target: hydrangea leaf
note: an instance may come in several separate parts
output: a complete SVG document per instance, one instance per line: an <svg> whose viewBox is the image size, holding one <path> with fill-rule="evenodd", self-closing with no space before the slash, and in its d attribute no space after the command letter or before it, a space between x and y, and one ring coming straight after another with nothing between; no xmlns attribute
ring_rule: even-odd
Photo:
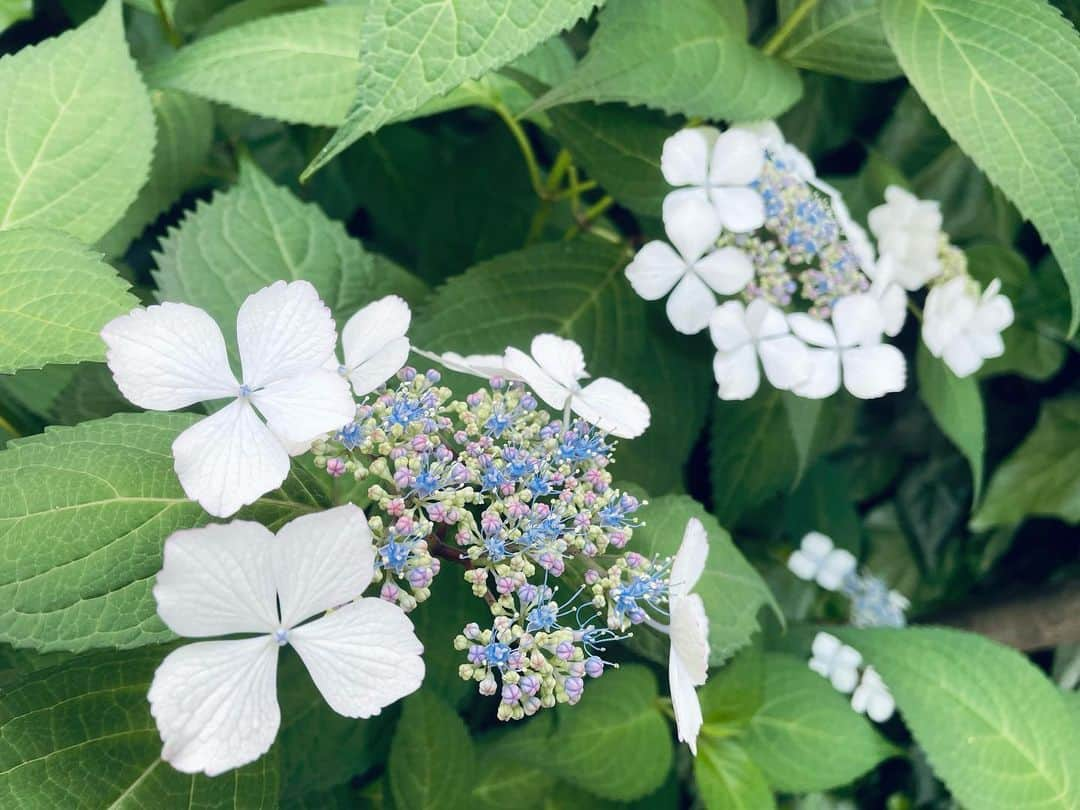
<svg viewBox="0 0 1080 810"><path fill-rule="evenodd" d="M837 692L826 679L810 670L805 661L790 655L771 652L765 656L765 700L752 719L741 741L750 757L761 770L772 787L781 791L802 793L833 788L847 784L899 752L878 733L870 722L851 708L848 697Z"/></svg>
<svg viewBox="0 0 1080 810"><path fill-rule="evenodd" d="M544 109L576 101L619 102L648 106L672 114L678 113L710 119L751 120L775 117L795 103L803 92L796 69L766 55L746 42L746 15L741 3L718 3L713 0L683 0L676 7L651 0L623 0L606 6L599 16L599 28L590 41L589 51L569 79L542 97L533 109Z"/></svg>
<svg viewBox="0 0 1080 810"><path fill-rule="evenodd" d="M760 707L764 699L764 659L761 638L759 634L720 669L711 672L705 685L698 690L704 719L703 733L707 736L729 736L729 732L743 729Z"/></svg>
<svg viewBox="0 0 1080 810"><path fill-rule="evenodd" d="M903 630L841 630L836 633L859 651L879 672L895 698L901 714L935 771L961 805L997 810L1021 810L1028 808L1063 810L1080 806L1080 731L1067 710L1060 691L1024 656L980 636L938 628L915 628Z"/></svg>
<svg viewBox="0 0 1080 810"><path fill-rule="evenodd" d="M1080 234L1074 226L1075 211L1080 207L1080 136L1074 123L1080 115L1080 50L1077 32L1058 10L1043 0L980 0L975 11L970 0L882 0L882 16L886 35L905 73L924 101L956 142L1033 223L1054 251L1069 284L1073 306L1070 335L1080 322Z"/></svg>
<svg viewBox="0 0 1080 810"><path fill-rule="evenodd" d="M984 501L971 522L972 530L980 531L997 526L1019 523L1027 514L1056 517L1070 523L1080 522L1080 480L1075 473L1080 467L1080 398L1066 397L1044 402L1038 423L1024 441L1001 465L993 474Z"/></svg>
<svg viewBox="0 0 1080 810"><path fill-rule="evenodd" d="M125 652L99 652L34 672L5 688L0 696L0 805L7 807L178 807L187 808L229 806L270 809L278 806L278 771L274 752L249 765L214 778L180 773L160 758L161 741L145 697L155 670L169 650L155 647Z"/></svg>
<svg viewBox="0 0 1080 810"><path fill-rule="evenodd" d="M414 344L429 350L452 350L462 354L502 352L508 345L527 350L534 335L549 331L581 343L591 375L613 377L636 391L654 411L653 425L637 440L620 443L613 471L618 478L635 482L658 494L682 488L682 464L699 435L705 418L702 398L708 385L708 359L695 356L665 323L655 323L647 317L645 306L621 276L629 257L621 247L583 237L570 242L541 244L478 264L436 291L413 329ZM448 385L459 393L475 390L480 381L448 375ZM679 411L681 419L664 419L659 414ZM700 388L699 395L688 392Z"/></svg>
<svg viewBox="0 0 1080 810"><path fill-rule="evenodd" d="M645 666L630 664L607 672L600 680L588 682L580 703L575 706L562 706L557 709L558 730L551 739L551 766L558 775L568 782L606 799L618 801L630 801L652 793L663 784L672 765L674 752L668 724L659 710L656 678Z"/></svg>
<svg viewBox="0 0 1080 810"><path fill-rule="evenodd" d="M121 218L147 177L154 145L154 120L149 98L124 40L120 0L111 0L82 27L0 59L0 134L6 146L6 159L0 162L0 230L35 227L61 229L87 243L93 243Z"/></svg>
<svg viewBox="0 0 1080 810"><path fill-rule="evenodd" d="M705 739L699 742L699 754L694 760L694 777L702 804L708 810L769 810L776 807L775 799L763 774L736 741Z"/></svg>
<svg viewBox="0 0 1080 810"><path fill-rule="evenodd" d="M256 114L295 123L338 127L345 119L360 76L361 65L357 55L364 5L351 4L316 8L265 17L222 30L182 48L175 56L156 65L147 76L151 86L181 90Z"/></svg>
<svg viewBox="0 0 1080 810"><path fill-rule="evenodd" d="M916 366L920 395L940 428L966 457L971 467L973 479L973 501L977 503L980 496L983 479L986 430L984 406L977 380L974 376L959 378L939 359L932 356L921 341L917 353Z"/></svg>
<svg viewBox="0 0 1080 810"><path fill-rule="evenodd" d="M46 229L0 230L0 373L10 373L22 368L39 368L48 363L70 363L103 359L105 347L99 336L100 329L110 320L138 305L137 299L128 292L129 285L95 253L65 233Z"/></svg>
<svg viewBox="0 0 1080 810"><path fill-rule="evenodd" d="M199 418L190 414L139 413L118 415L72 427L51 428L41 435L10 442L0 456L0 561L0 641L45 651L60 650L80 651L101 646L131 647L164 641L174 637L158 618L151 590L154 576L160 570L163 541L175 530L205 525L211 517L186 497L174 473L171 445L176 436ZM326 508L330 503L320 480L294 461L292 473L281 489L268 494L240 514L276 528L296 515Z"/></svg>
<svg viewBox="0 0 1080 810"><path fill-rule="evenodd" d="M345 122L306 170L304 176L310 175L357 139L409 113L470 79L475 79L514 60L560 31L570 27L599 4L597 0L372 0L367 6L359 38L360 68L363 77Z"/></svg>
<svg viewBox="0 0 1080 810"><path fill-rule="evenodd" d="M702 598L709 620L710 663L720 665L749 642L752 636L760 627L757 616L763 605L770 604L780 614L767 585L734 545L729 534L719 524L695 499L682 495L668 495L649 500L648 505L641 513L646 525L634 531L633 548L647 558L672 556L677 552L688 520L693 516L702 521L708 533L710 546L705 569L695 590ZM667 662L668 638L642 628L633 638L632 645L659 662Z"/></svg>
<svg viewBox="0 0 1080 810"><path fill-rule="evenodd" d="M442 808L467 806L469 794L477 772L476 753L466 725L453 709L430 691L423 690L405 699L401 718L391 744L388 771L391 792L396 806L416 810L438 810Z"/></svg>
<svg viewBox="0 0 1080 810"><path fill-rule="evenodd" d="M671 190L661 174L660 159L664 141L680 128L676 121L653 111L632 108L619 104L598 105L584 103L558 107L550 111L555 135L563 146L569 150L580 167L622 205L637 213L659 218L663 199Z"/></svg>
<svg viewBox="0 0 1080 810"><path fill-rule="evenodd" d="M120 256L141 232L174 203L199 177L208 159L213 138L213 112L210 104L204 100L180 92L159 90L151 93L157 131L157 138L149 178L123 217L97 244L107 255Z"/></svg>
<svg viewBox="0 0 1080 810"><path fill-rule="evenodd" d="M820 0L811 11L792 31L780 51L780 57L798 67L866 82L887 80L903 74L885 37L879 8L880 0ZM778 0L778 14L782 22L788 19L799 4L799 0Z"/></svg>
<svg viewBox="0 0 1080 810"><path fill-rule="evenodd" d="M0 33L4 30L20 20L29 18L33 12L33 5L32 0L0 0Z"/></svg>
<svg viewBox="0 0 1080 810"><path fill-rule="evenodd" d="M157 255L158 300L185 302L205 309L221 324L228 341L234 341L235 315L247 296L276 280L306 279L314 285L341 325L363 304L395 292L415 304L425 293L426 287L409 273L367 251L347 234L343 225L327 218L317 206L300 201L289 190L275 185L251 162L242 163L239 184L227 191L216 194L209 203L200 203L164 240Z"/></svg>

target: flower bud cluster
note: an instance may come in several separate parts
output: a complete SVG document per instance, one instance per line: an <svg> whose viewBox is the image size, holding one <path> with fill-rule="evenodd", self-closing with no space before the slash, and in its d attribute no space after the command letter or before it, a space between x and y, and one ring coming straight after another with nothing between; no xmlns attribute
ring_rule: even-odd
<svg viewBox="0 0 1080 810"><path fill-rule="evenodd" d="M488 387L456 400L433 370L423 374L405 367L395 388L378 391L358 404L355 420L314 446L316 464L334 478L348 476L360 484L376 548L376 577L381 597L411 611L430 596L432 580L448 562L462 564L466 580L494 618L490 629L471 623L454 644L468 658L459 671L463 678L476 681L482 695L502 695L497 715L503 720L518 719L559 703L577 703L587 679L599 677L610 664L600 657L606 643L624 639L626 628L643 620L645 607L665 610L669 564L649 562L632 552L622 553L638 525L639 499L614 487L609 469L615 445L604 432L581 420L553 419L522 384L493 377ZM570 575L578 585L584 571L585 583L568 599L558 599L555 581ZM605 570L596 559L616 553L622 555Z"/></svg>

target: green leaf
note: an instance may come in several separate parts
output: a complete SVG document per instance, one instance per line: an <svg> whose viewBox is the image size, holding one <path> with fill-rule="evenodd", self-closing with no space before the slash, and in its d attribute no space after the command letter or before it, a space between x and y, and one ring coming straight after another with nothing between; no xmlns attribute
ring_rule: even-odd
<svg viewBox="0 0 1080 810"><path fill-rule="evenodd" d="M454 568L447 565L446 576L437 576L431 587L431 597L410 614L417 635L424 647L425 675L425 689L433 692L452 705L461 705L466 698L476 694L476 681L464 681L458 674L459 667L465 660L460 652L454 649L453 642L467 623L485 615L489 612L485 603L473 595L471 588Z"/></svg>
<svg viewBox="0 0 1080 810"><path fill-rule="evenodd" d="M720 671L711 673L705 685L698 690L704 721L703 732L704 736L726 736L742 729L759 709L764 699L764 659L760 636L740 650Z"/></svg>
<svg viewBox="0 0 1080 810"><path fill-rule="evenodd" d="M929 409L936 423L964 455L971 467L973 478L973 502L978 502L982 488L986 437L986 421L983 403L977 380L974 376L959 378L939 359L932 356L923 343L919 343L916 364L920 396Z"/></svg>
<svg viewBox="0 0 1080 810"><path fill-rule="evenodd" d="M320 0L238 0L227 5L208 19L199 29L199 37L206 37L217 32L257 19L325 4Z"/></svg>
<svg viewBox="0 0 1080 810"><path fill-rule="evenodd" d="M882 25L878 0L820 0L790 34L779 53L782 58L798 67L866 82L887 80L899 76L902 72L886 40ZM801 0L778 0L778 14L782 22L788 19Z"/></svg>
<svg viewBox="0 0 1080 810"><path fill-rule="evenodd" d="M328 219L317 206L301 202L288 190L274 185L251 162L244 162L238 185L197 206L162 243L155 275L159 288L158 300L180 301L206 309L222 327L228 341L234 342L235 316L245 297L274 281L303 279L312 282L341 325L364 304L389 293L398 293L415 304L426 288L410 274L365 251L360 244L348 236L342 224Z"/></svg>
<svg viewBox="0 0 1080 810"><path fill-rule="evenodd" d="M62 232L43 229L0 231L0 373L10 373L21 368L38 368L48 363L69 363L103 359L105 346L98 333L107 322L138 305L138 301L127 291L129 285L95 253Z"/></svg>
<svg viewBox="0 0 1080 810"><path fill-rule="evenodd" d="M215 778L181 773L160 759L161 741L145 697L155 670L168 650L156 647L136 651L97 653L33 673L0 692L0 805L13 808L84 807L142 808L149 807L192 808L219 807L272 808L277 806L278 780L276 758L273 752L250 765Z"/></svg>
<svg viewBox="0 0 1080 810"><path fill-rule="evenodd" d="M802 793L846 785L898 751L881 737L870 722L851 708L848 697L837 692L827 680L809 669L805 661L790 655L773 653L765 655L765 700L751 721L741 741L751 758L764 774L769 784L777 790Z"/></svg>
<svg viewBox="0 0 1080 810"><path fill-rule="evenodd" d="M363 4L322 7L266 17L229 28L188 45L171 58L156 65L147 76L151 86L181 90L249 112L294 123L337 127L344 122L361 73L358 45L365 8Z"/></svg>
<svg viewBox="0 0 1080 810"><path fill-rule="evenodd" d="M45 651L62 650L80 651L101 646L130 647L169 640L173 636L157 616L151 588L160 566L163 542L172 531L203 525L211 518L185 496L173 469L171 441L199 418L189 414L140 413L119 415L71 428L50 428L42 435L11 442L0 455L0 561L0 641ZM246 510L244 516L275 527L297 515L329 506L318 481L294 462L292 474L281 490L269 493Z"/></svg>
<svg viewBox="0 0 1080 810"><path fill-rule="evenodd" d="M447 704L429 691L420 691L405 700L401 719L391 745L388 769L391 792L396 806L413 810L438 810L442 808L466 806L468 796L477 771L475 752L465 724Z"/></svg>
<svg viewBox="0 0 1080 810"><path fill-rule="evenodd" d="M789 537L798 542L807 532L818 531L828 535L838 546L859 554L861 538L861 521L850 494L851 488L851 477L845 464L829 459L821 459L812 466L800 483L784 500L784 526Z"/></svg>
<svg viewBox="0 0 1080 810"><path fill-rule="evenodd" d="M1057 688L1022 655L979 636L937 628L916 628L901 630L841 630L836 633L859 651L879 672L895 698L901 714L938 775L961 805L992 810L1074 808L1080 805L1080 729L1073 723Z"/></svg>
<svg viewBox="0 0 1080 810"><path fill-rule="evenodd" d="M763 774L738 744L730 740L706 740L699 741L700 751L694 762L694 777L701 801L707 810L769 810L776 807L775 799Z"/></svg>
<svg viewBox="0 0 1080 810"><path fill-rule="evenodd" d="M4 30L20 20L30 18L33 13L33 5L32 0L0 0L0 33Z"/></svg>
<svg viewBox="0 0 1080 810"><path fill-rule="evenodd" d="M628 257L621 246L582 237L569 242L539 244L480 264L436 290L413 330L414 344L428 350L453 350L463 354L501 352L509 345L527 349L534 335L548 331L581 343L591 375L617 378L640 394L654 412L653 424L641 439L620 443L613 474L656 491L672 490L681 483L681 466L697 438L704 417L685 387L708 384L707 359L699 366L682 341L673 337L667 323L654 328L646 315L645 305L621 276ZM475 390L478 381L447 375L449 386L461 392ZM677 409L683 414L681 419L668 419L661 416Z"/></svg>
<svg viewBox="0 0 1080 810"><path fill-rule="evenodd" d="M580 703L575 706L564 705L556 708L558 727L552 742L550 763L555 772L568 782L606 799L618 801L630 801L653 792L664 783L673 761L673 747L668 724L660 712L655 677L645 666L630 664L608 672L598 681L589 683Z"/></svg>
<svg viewBox="0 0 1080 810"><path fill-rule="evenodd" d="M744 512L794 485L799 467L798 456L782 392L769 386L763 386L752 398L744 402L717 402L714 407L711 440L710 467L713 491L713 512L724 525L734 525Z"/></svg>
<svg viewBox="0 0 1080 810"><path fill-rule="evenodd" d="M359 40L361 81L347 119L303 174L307 177L360 137L421 107L426 102L451 90L467 80L475 79L514 60L558 32L573 25L597 6L597 0L372 0L365 9Z"/></svg>
<svg viewBox="0 0 1080 810"><path fill-rule="evenodd" d="M590 41L589 51L569 79L542 97L533 109L545 109L577 101L616 102L648 106L672 114L677 113L709 119L754 120L777 116L797 101L803 90L797 73L791 66L774 59L746 43L746 14L741 3L718 3L714 0L682 0L676 8L649 0L623 0L606 6L599 16L599 28Z"/></svg>
<svg viewBox="0 0 1080 810"><path fill-rule="evenodd" d="M154 145L154 121L149 99L124 40L120 0L109 0L101 11L80 28L0 59L0 129L8 158L0 164L0 230L31 227L60 228L86 243L93 243L121 218L147 177Z"/></svg>
<svg viewBox="0 0 1080 810"><path fill-rule="evenodd" d="M211 105L200 99L175 91L153 91L151 95L157 127L157 140L149 178L121 220L97 244L107 255L118 256L125 252L131 241L173 204L199 177L208 159L213 138L213 114Z"/></svg>
<svg viewBox="0 0 1080 810"><path fill-rule="evenodd" d="M983 502L971 523L972 530L981 531L995 526L1019 523L1027 515L1057 517L1069 523L1080 523L1080 477L1075 473L1080 467L1080 398L1065 397L1044 402L1036 428L993 474Z"/></svg>
<svg viewBox="0 0 1080 810"><path fill-rule="evenodd" d="M647 557L672 556L677 552L688 520L693 516L702 521L708 533L710 545L705 570L694 590L702 597L709 620L710 663L720 665L746 644L759 628L757 615L763 605L771 603L778 612L769 589L756 571L746 560L732 542L730 536L698 502L688 496L670 495L651 500L641 513L646 524L634 532L633 543L635 550ZM633 638L633 645L660 661L667 661L668 638L641 629Z"/></svg>
<svg viewBox="0 0 1080 810"><path fill-rule="evenodd" d="M622 205L637 213L655 217L660 217L662 201L671 188L664 179L659 165L664 141L679 129L680 123L657 112L631 108L618 104L597 105L584 103L557 107L550 112L556 138L573 155L576 165L582 168Z"/></svg>
<svg viewBox="0 0 1080 810"><path fill-rule="evenodd" d="M983 0L974 14L969 0L882 0L882 15L886 34L908 78L951 136L1036 227L1054 250L1069 284L1073 305L1071 334L1080 322L1080 234L1073 225L1075 212L1080 206L1080 159L1074 123L1080 114L1080 49L1076 30L1046 0Z"/></svg>

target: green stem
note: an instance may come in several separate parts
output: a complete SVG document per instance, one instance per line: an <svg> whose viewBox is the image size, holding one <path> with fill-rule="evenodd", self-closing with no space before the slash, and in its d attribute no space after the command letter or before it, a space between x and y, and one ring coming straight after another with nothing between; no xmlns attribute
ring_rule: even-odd
<svg viewBox="0 0 1080 810"><path fill-rule="evenodd" d="M542 199L546 199L547 193L538 162L526 133L512 113L504 104L499 103L494 106L494 111L504 122L518 144L526 163L531 183L537 195Z"/></svg>
<svg viewBox="0 0 1080 810"><path fill-rule="evenodd" d="M909 297L907 301L907 308L915 317L920 322L922 322L923 318L922 310Z"/></svg>
<svg viewBox="0 0 1080 810"><path fill-rule="evenodd" d="M570 239L582 231L590 229L594 221L600 217L614 204L614 200L610 195L606 195L597 202L588 208L579 218L577 223L569 228L565 234L563 239Z"/></svg>
<svg viewBox="0 0 1080 810"><path fill-rule="evenodd" d="M183 39L176 29L165 8L163 0L155 0L155 6L163 29L170 44L175 48L179 49L183 44Z"/></svg>
<svg viewBox="0 0 1080 810"><path fill-rule="evenodd" d="M763 53L770 56L775 55L797 27L814 8L819 0L802 0L790 15L773 34L762 48Z"/></svg>

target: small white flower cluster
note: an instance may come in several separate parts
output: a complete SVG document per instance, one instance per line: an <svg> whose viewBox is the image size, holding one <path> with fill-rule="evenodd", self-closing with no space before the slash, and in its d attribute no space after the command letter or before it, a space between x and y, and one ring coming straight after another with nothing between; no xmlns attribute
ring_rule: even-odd
<svg viewBox="0 0 1080 810"><path fill-rule="evenodd" d="M851 694L851 706L858 713L867 715L872 720L879 723L887 721L895 711L895 701L890 691L873 666L862 667L863 659L859 652L831 634L819 631L812 642L812 654L808 666L815 672L828 679L835 689L844 694Z"/></svg>
<svg viewBox="0 0 1080 810"><path fill-rule="evenodd" d="M667 297L666 312L676 331L693 335L707 328L717 351L713 366L720 399L745 400L757 392L762 372L772 386L809 398L826 398L843 387L858 398L871 399L904 389L907 364L901 351L882 340L899 334L907 313L907 294L937 279L928 296L923 334L929 350L962 377L975 371L984 359L1003 353L1000 332L1012 322L1012 308L994 283L982 295L963 267L963 256L942 233L938 203L921 201L896 186L886 190L886 203L870 212L869 225L878 242L879 258L864 230L852 220L837 190L817 178L808 158L787 142L773 122L734 126L722 133L711 127L686 128L665 141L660 167L667 182L676 187L663 201L663 219L670 244L655 240L643 246L625 272L631 286L646 301Z"/></svg>

